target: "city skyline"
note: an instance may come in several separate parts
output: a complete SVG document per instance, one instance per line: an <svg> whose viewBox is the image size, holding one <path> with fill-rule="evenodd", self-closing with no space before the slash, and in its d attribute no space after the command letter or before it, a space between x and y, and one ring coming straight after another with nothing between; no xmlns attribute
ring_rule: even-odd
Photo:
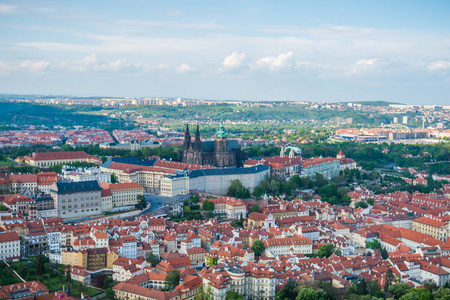
<svg viewBox="0 0 450 300"><path fill-rule="evenodd" d="M365 101L379 100L411 104L428 104L447 105L450 90L449 21L447 17L450 6L446 1L435 1L424 3L406 1L367 3L352 1L337 3L326 1L320 5L304 2L286 1L281 5L265 1L229 1L225 3L189 2L154 3L147 1L85 1L69 2L47 1L3 1L0 5L0 33L3 38L0 44L0 93L33 94L59 94L83 96L176 97L199 99L230 100Z"/></svg>

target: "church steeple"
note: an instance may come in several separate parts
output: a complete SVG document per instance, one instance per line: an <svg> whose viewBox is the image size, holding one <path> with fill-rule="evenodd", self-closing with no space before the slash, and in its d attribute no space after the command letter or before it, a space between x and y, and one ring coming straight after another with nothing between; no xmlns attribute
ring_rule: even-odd
<svg viewBox="0 0 450 300"><path fill-rule="evenodd" d="M201 142L199 129L199 125L197 124L196 134L195 136L194 149L198 150L199 152L201 149Z"/></svg>
<svg viewBox="0 0 450 300"><path fill-rule="evenodd" d="M294 158L295 156L295 154L292 148L291 149L289 154L289 158Z"/></svg>
<svg viewBox="0 0 450 300"><path fill-rule="evenodd" d="M187 124L185 135L183 143L183 149L186 150L189 148L191 141L191 136L189 130L189 125Z"/></svg>

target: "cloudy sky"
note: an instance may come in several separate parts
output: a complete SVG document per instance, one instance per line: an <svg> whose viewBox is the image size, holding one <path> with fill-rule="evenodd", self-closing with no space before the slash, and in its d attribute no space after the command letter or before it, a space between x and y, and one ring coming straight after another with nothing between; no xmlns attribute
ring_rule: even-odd
<svg viewBox="0 0 450 300"><path fill-rule="evenodd" d="M88 0L46 1L36 0L0 1L0 93L41 94L59 94L85 96L174 97L208 99L345 101L382 100L413 104L450 104L450 1L389 0L365 1L261 1L204 1Z"/></svg>

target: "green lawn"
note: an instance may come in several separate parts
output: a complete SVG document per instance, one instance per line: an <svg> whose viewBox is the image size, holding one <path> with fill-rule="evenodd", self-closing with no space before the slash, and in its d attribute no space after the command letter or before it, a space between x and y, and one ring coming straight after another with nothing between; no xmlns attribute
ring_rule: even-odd
<svg viewBox="0 0 450 300"><path fill-rule="evenodd" d="M17 163L13 161L8 160L4 161L6 160L2 160L1 162L0 160L0 166L3 166L16 165Z"/></svg>
<svg viewBox="0 0 450 300"><path fill-rule="evenodd" d="M90 297L95 296L102 293L104 291L94 288L88 287L80 288L80 284L76 282L75 283L71 283L71 295L73 295L79 298L81 297L81 291L86 294L90 296Z"/></svg>
<svg viewBox="0 0 450 300"><path fill-rule="evenodd" d="M55 278L49 278L42 280L42 283L48 287L50 293L62 290L64 284L65 288L66 291L67 289L67 284L64 277L63 278L57 277L53 277Z"/></svg>

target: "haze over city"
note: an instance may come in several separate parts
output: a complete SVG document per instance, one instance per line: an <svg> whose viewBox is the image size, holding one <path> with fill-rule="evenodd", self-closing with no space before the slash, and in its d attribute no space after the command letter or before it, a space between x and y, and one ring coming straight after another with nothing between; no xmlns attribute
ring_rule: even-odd
<svg viewBox="0 0 450 300"><path fill-rule="evenodd" d="M0 7L0 92L22 94L58 94L84 96L176 97L200 99L238 100L354 101L380 100L411 104L428 104L447 105L450 90L449 19L450 3L446 1L380 1L372 2L350 1L325 1L320 3L300 1L213 1L6 1L1 1Z"/></svg>

